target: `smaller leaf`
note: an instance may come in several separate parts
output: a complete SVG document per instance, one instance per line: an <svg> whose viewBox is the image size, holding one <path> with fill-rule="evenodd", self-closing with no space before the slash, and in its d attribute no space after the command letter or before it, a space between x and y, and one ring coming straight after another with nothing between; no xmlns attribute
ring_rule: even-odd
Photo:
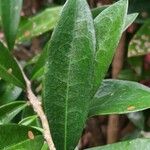
<svg viewBox="0 0 150 150"><path fill-rule="evenodd" d="M138 15L138 13L131 13L133 14L128 14L126 18L124 29L124 31L134 22ZM111 5L106 5L102 6L95 8L91 10L92 12L93 18L95 18L104 10L110 6Z"/></svg>
<svg viewBox="0 0 150 150"><path fill-rule="evenodd" d="M17 63L11 54L8 50L8 49L4 47L2 43L0 43L0 77L5 80L24 89L25 87L25 82L23 76L19 67Z"/></svg>
<svg viewBox="0 0 150 150"><path fill-rule="evenodd" d="M46 45L43 51L42 51L40 56L33 69L31 79L34 80L38 78L38 77L42 77L42 76L44 72L44 67L43 67L45 63L45 61L47 57L47 50ZM124 29L125 30L131 25L137 16L137 13L133 13L135 14L131 14L127 15L126 21ZM97 8L96 10L94 9L92 10L92 14L93 14L95 18L98 14L99 13L103 10L105 9L103 7L101 11L100 7L97 11ZM105 8L107 8L106 6Z"/></svg>
<svg viewBox="0 0 150 150"><path fill-rule="evenodd" d="M4 90L1 94L0 92L0 105L3 105L7 103L11 102L17 99L21 93L22 91L22 89L18 87L13 85L13 84L8 83L7 85L5 82Z"/></svg>
<svg viewBox="0 0 150 150"><path fill-rule="evenodd" d="M30 18L25 21L24 22L19 28L17 38L17 42L21 42L32 38L39 35L43 34L43 33L48 31L52 29L53 29L57 22L59 18L60 12L62 8L63 7L56 7L54 8L49 8L38 14L37 15Z"/></svg>
<svg viewBox="0 0 150 150"><path fill-rule="evenodd" d="M1 6L0 4L1 9L1 13L2 23L5 35L5 36L9 50L12 50L14 46L15 41L18 27L20 19L20 14L22 6L22 1L24 0L1 0Z"/></svg>
<svg viewBox="0 0 150 150"><path fill-rule="evenodd" d="M122 34L125 24L125 22L127 15L128 1L126 0L120 0L109 7L103 11L95 18L94 22L96 34L96 43L97 41L95 58L94 77L94 87L93 92L95 95L95 92L99 86L105 75L113 58L116 49Z"/></svg>
<svg viewBox="0 0 150 150"><path fill-rule="evenodd" d="M93 99L90 107L89 116L101 115L112 114L121 114L139 111L142 110L149 108L150 108L150 100L149 102L150 96L150 88L147 87L135 82L130 81L116 80L104 80L101 86Z"/></svg>
<svg viewBox="0 0 150 150"><path fill-rule="evenodd" d="M138 13L135 13L127 15L124 28L124 31L134 22L138 15Z"/></svg>
<svg viewBox="0 0 150 150"><path fill-rule="evenodd" d="M30 134L28 133L32 133L32 134L35 138L37 135L41 135L42 134L38 131L30 127L18 125L12 124L14 125L10 124L12 125L0 125L0 149L4 149L7 146L12 146L26 140L29 140L30 138Z"/></svg>
<svg viewBox="0 0 150 150"><path fill-rule="evenodd" d="M1 106L0 109L0 124L5 124L10 122L19 112L25 108L28 104L22 101L16 101L18 102L14 102Z"/></svg>
<svg viewBox="0 0 150 150"><path fill-rule="evenodd" d="M44 140L42 136L36 136L34 139L30 140L21 141L21 142L9 147L3 148L6 150L41 150L41 148L44 142Z"/></svg>
<svg viewBox="0 0 150 150"><path fill-rule="evenodd" d="M129 45L128 53L128 57L132 57L144 55L150 53L150 19L148 19L144 24L138 31L134 36L131 41Z"/></svg>
<svg viewBox="0 0 150 150"><path fill-rule="evenodd" d="M36 120L38 116L36 115L32 116L30 116L23 119L17 124L19 124L27 126L29 125Z"/></svg>
<svg viewBox="0 0 150 150"><path fill-rule="evenodd" d="M105 5L98 7L91 10L93 18L95 18L104 10L110 6L111 5Z"/></svg>
<svg viewBox="0 0 150 150"><path fill-rule="evenodd" d="M37 76L37 74L40 74L38 73L42 71L43 73L44 69L45 63L47 56L47 46L48 46L47 44L44 48L44 49L41 53L41 54L38 60L33 69L32 74L32 79L35 79Z"/></svg>
<svg viewBox="0 0 150 150"><path fill-rule="evenodd" d="M43 145L41 150L48 150L48 144L47 143L43 143L45 144Z"/></svg>
<svg viewBox="0 0 150 150"><path fill-rule="evenodd" d="M57 23L57 22L59 19L60 13L62 9L62 7L56 7L54 8L48 8L40 13L30 18L23 21L23 23L21 23L18 30L17 41L18 43L22 42L26 40L28 40L36 36L38 36L48 31L53 29ZM94 18L105 9L109 6L102 6L91 10L93 17ZM130 23L134 21L136 14L130 14L132 15L128 15L126 25L126 26L130 25L127 23L131 22Z"/></svg>
<svg viewBox="0 0 150 150"><path fill-rule="evenodd" d="M123 80L135 81L139 81L140 77L138 75L134 70L128 69L125 69L121 70L121 71L118 76L118 79Z"/></svg>
<svg viewBox="0 0 150 150"><path fill-rule="evenodd" d="M114 144L109 144L105 146L90 148L86 150L149 150L150 144L150 139L140 138L142 139L138 138L140 139L131 140L123 142L119 142Z"/></svg>

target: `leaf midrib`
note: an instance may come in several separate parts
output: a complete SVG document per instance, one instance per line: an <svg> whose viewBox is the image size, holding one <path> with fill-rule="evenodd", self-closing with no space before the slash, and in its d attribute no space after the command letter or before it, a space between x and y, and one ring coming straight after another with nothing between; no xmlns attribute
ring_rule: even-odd
<svg viewBox="0 0 150 150"><path fill-rule="evenodd" d="M67 78L68 76L67 82L66 95L65 104L66 102L66 106L65 109L66 107L65 112L65 134L64 137L65 135L64 149L65 150L67 150L67 132L68 118L68 103L69 99L68 94L69 96L69 90L70 76L71 62L72 58L70 57L73 55L70 55L68 66L68 71ZM69 50L70 48L72 51L72 44L74 40L74 33L72 30L72 38L73 36L70 46ZM73 28L74 30L75 25L75 21L72 23L74 23ZM75 17L76 19L76 14Z"/></svg>
<svg viewBox="0 0 150 150"><path fill-rule="evenodd" d="M69 87L70 83L69 85L70 81L70 76L71 64L72 56L71 54L69 58L68 69L68 75L67 73L68 77L67 82L66 95L65 104L66 102L66 106L65 109L66 107L65 112L65 136L64 134L65 137L64 150L67 150L67 131L68 119L67 115L68 117L68 106L69 96L68 98L69 93L69 89L70 85ZM75 30L72 30L72 40L70 46L69 50L70 48L72 51L73 48L73 44L72 44L74 41L74 36L75 38L74 31ZM76 23L76 21L74 21L73 24L73 28L72 29L75 29ZM74 13L74 18L76 18L77 18L76 14L77 8L76 11ZM77 19L73 19L75 20ZM78 9L78 6L77 7Z"/></svg>

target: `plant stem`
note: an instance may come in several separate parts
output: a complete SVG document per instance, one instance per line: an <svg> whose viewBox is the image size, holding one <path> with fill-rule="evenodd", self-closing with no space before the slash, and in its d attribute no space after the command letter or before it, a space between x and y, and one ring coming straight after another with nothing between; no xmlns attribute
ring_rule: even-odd
<svg viewBox="0 0 150 150"><path fill-rule="evenodd" d="M36 112L39 117L42 124L42 126L44 131L43 132L44 137L47 143L50 150L56 150L55 146L53 142L51 134L50 129L47 118L45 114L41 105L41 103L38 99L33 92L31 88L31 83L24 73L22 69L21 67L21 69L26 83L26 87L27 95L28 99L35 112Z"/></svg>

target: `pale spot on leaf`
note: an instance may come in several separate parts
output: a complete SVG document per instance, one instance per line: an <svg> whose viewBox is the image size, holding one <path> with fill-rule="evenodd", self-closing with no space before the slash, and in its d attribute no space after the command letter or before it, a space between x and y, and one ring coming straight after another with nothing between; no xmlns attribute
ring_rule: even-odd
<svg viewBox="0 0 150 150"><path fill-rule="evenodd" d="M34 139L34 135L32 131L28 131L28 138L32 140Z"/></svg>
<svg viewBox="0 0 150 150"><path fill-rule="evenodd" d="M131 111L135 109L135 106L130 106L126 109L129 111Z"/></svg>
<svg viewBox="0 0 150 150"><path fill-rule="evenodd" d="M12 74L12 68L10 68L6 71L10 74Z"/></svg>
<svg viewBox="0 0 150 150"><path fill-rule="evenodd" d="M29 30L28 32L27 30L24 34L25 37L28 37L30 34Z"/></svg>

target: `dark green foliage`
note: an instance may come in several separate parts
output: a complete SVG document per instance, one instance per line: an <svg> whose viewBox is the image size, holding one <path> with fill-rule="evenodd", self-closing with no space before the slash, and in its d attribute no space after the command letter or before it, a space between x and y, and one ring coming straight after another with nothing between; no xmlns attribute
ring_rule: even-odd
<svg viewBox="0 0 150 150"><path fill-rule="evenodd" d="M9 52L7 48L4 47L2 43L0 43L0 77L5 80L18 86L22 88L25 88L25 82L22 74L18 65L16 61L13 57L11 53Z"/></svg>
<svg viewBox="0 0 150 150"><path fill-rule="evenodd" d="M86 118L88 112L88 108L91 95L92 88L93 74L93 70L94 64L93 64L95 49L95 34L93 22L90 10L85 0L72 0L67 2L63 9L60 19L56 28L52 36L52 38L48 46L47 72L45 76L44 83L44 101L45 109L50 125L51 123L52 135L57 149L62 149L66 150L69 149L73 149L77 144L81 134Z"/></svg>
<svg viewBox="0 0 150 150"><path fill-rule="evenodd" d="M143 112L136 112L150 108L150 89L138 83L120 80L103 80L111 63L122 34L133 22L137 16L137 13L127 14L128 4L128 0L121 0L109 6L100 7L90 10L86 0L68 0L63 7L48 8L38 14L24 20L19 24L22 0L0 0L1 18L6 41L0 42L0 78L2 78L0 84L0 149L11 150L21 149L28 150L48 150L48 145L44 141L42 134L44 131L41 126L40 119L34 112L31 106L27 108L28 102L18 101L19 99L24 100L34 100L33 95L29 95L29 90L26 86L22 72L24 72L32 80L31 84L33 90L38 97L42 97L41 93L43 92L43 104L48 120L55 145L57 150L72 150L76 149L87 119L93 116L99 115L118 114L124 114L131 113L127 115L136 128L136 130L128 136L128 139L140 136L144 133L144 128L145 117ZM28 48L29 42L32 38L43 34L48 35L46 32L54 29L51 38L46 45L40 57L36 56L30 61L21 64L22 70L11 50L13 50L16 38L16 43L23 43ZM147 150L146 144L148 145L148 139L136 139L138 140L128 141L102 147L96 147L92 150L106 149L110 150L117 149L127 149L131 150L138 149ZM135 81L139 80L142 70L139 71L137 67L142 66L142 59L128 59L127 63L129 63L138 73L135 79L133 70L126 69L121 72L120 78L126 78L126 76ZM147 21L137 33L142 39L145 35L149 36L149 22ZM62 4L66 1L54 1L58 4ZM48 39L44 37L44 44ZM130 12L134 10L129 6ZM43 90L42 87L41 78L43 81ZM6 47L2 43L7 44Z"/></svg>
<svg viewBox="0 0 150 150"><path fill-rule="evenodd" d="M9 50L12 50L14 46L15 40L17 33L17 31L20 19L20 14L22 6L22 4L23 0L0 0L2 1L0 6L1 8L1 15L3 28L5 35L5 36Z"/></svg>

